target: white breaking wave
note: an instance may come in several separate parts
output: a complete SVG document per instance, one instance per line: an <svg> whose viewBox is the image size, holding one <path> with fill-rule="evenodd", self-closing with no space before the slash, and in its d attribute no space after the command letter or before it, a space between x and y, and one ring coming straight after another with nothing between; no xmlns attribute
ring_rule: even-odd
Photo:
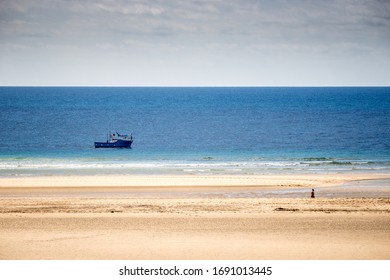
<svg viewBox="0 0 390 280"><path fill-rule="evenodd" d="M333 171L390 170L390 162L352 161L333 160L315 161L287 160L230 161L181 161L177 160L137 161L123 161L119 160L111 161L101 161L81 159L82 160L54 159L41 158L39 159L10 159L0 161L0 176L24 174L59 174L63 173L68 174L97 174L103 172L113 174L146 174L156 173L161 174L165 173L190 174L258 174L286 172L312 172Z"/></svg>

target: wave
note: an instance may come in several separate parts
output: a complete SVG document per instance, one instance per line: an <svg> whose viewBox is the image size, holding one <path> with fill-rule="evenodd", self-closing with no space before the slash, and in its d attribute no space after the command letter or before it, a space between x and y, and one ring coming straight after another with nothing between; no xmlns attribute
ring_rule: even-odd
<svg viewBox="0 0 390 280"><path fill-rule="evenodd" d="M209 161L214 160L214 158L210 156L206 156L202 158L202 160L206 160Z"/></svg>
<svg viewBox="0 0 390 280"><path fill-rule="evenodd" d="M307 157L309 158L304 158L301 160L306 161L329 161L333 160L333 158L323 157Z"/></svg>
<svg viewBox="0 0 390 280"><path fill-rule="evenodd" d="M353 163L349 161L332 161L328 164L333 165L347 165L358 164L360 163L356 162Z"/></svg>
<svg viewBox="0 0 390 280"><path fill-rule="evenodd" d="M92 158L23 158L1 159L0 164L0 176L14 175L31 173L36 174L99 174L103 173L116 174L135 174L139 173L144 174L162 174L167 173L186 174L257 174L307 172L338 171L369 170L390 170L390 160L358 160L330 158L325 157L293 159L264 160L266 159L253 161L253 159L241 160L221 160L208 156L204 156L200 161L201 157L191 160L187 160L157 159L153 160Z"/></svg>

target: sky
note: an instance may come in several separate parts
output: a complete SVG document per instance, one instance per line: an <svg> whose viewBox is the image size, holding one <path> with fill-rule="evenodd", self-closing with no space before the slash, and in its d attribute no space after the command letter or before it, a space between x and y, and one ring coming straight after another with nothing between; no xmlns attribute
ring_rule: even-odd
<svg viewBox="0 0 390 280"><path fill-rule="evenodd" d="M31 86L390 86L390 0L211 0L207 1L161 0L147 1L131 0L0 0L0 85Z"/></svg>

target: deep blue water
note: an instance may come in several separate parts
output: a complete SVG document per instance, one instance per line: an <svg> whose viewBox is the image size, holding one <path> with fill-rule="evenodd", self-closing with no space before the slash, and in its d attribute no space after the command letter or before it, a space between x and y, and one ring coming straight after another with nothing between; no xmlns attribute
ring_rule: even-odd
<svg viewBox="0 0 390 280"><path fill-rule="evenodd" d="M390 87L329 87L282 88L208 87L142 87L138 88L98 87L0 87L0 176L68 174L135 174L140 173L211 174L217 173L236 174L259 174L279 172L306 172L351 171L388 172L390 168ZM93 141L105 141L108 131L134 135L133 149L93 149Z"/></svg>

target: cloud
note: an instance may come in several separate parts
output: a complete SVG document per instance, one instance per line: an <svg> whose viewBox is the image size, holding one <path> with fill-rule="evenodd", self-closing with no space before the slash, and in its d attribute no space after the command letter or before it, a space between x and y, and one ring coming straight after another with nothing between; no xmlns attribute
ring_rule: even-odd
<svg viewBox="0 0 390 280"><path fill-rule="evenodd" d="M302 37L318 35L331 37L335 34L340 33L347 35L352 30L367 34L371 29L370 25L389 27L390 4L386 1L341 0L327 1L255 1L251 0L235 1L231 0L219 1L176 1L172 0L160 1L148 1L102 0L94 1L90 0L78 1L45 0L35 1L20 0L12 1L1 1L2 14L14 13L15 20L30 22L37 28L50 32L54 31L47 26L65 29L67 27L76 33L78 28L80 32L92 31L101 33L105 31L116 30L126 30L135 34L155 35L168 34L191 34L199 36L217 35L224 36L261 36L272 39L291 36ZM385 30L376 31L377 36L388 34ZM4 20L1 27L12 25L10 21ZM85 26L86 21L94 23Z"/></svg>
<svg viewBox="0 0 390 280"><path fill-rule="evenodd" d="M153 15L155 16L164 13L164 9L160 7L147 5L140 3L129 3L124 5L120 5L117 1L113 4L109 5L103 3L99 3L95 4L95 7L99 10L106 11L112 13L118 13L126 15L134 14L139 15Z"/></svg>
<svg viewBox="0 0 390 280"><path fill-rule="evenodd" d="M89 13L87 14L107 13L123 15L149 15L156 16L160 15L164 13L164 8L156 3L153 3L153 1L148 1L146 4L145 1L115 1L109 0L91 1L85 0L87 1L76 1L69 3L67 7L68 9L78 13Z"/></svg>
<svg viewBox="0 0 390 280"><path fill-rule="evenodd" d="M262 1L258 0L190 0L186 1L172 0L152 0L148 1L136 0L35 0L2 0L0 4L0 62L9 61L17 52L35 54L37 61L62 56L79 58L87 65L94 65L93 57L85 54L97 55L102 64L111 64L114 55L121 68L130 59L135 67L156 66L150 60L158 61L174 71L180 76L180 68L205 65L205 61L217 69L220 64L220 73L226 73L226 67L246 67L255 71L245 75L255 77L258 65L265 61L288 65L300 59L317 60L322 62L354 57L373 64L382 57L390 56L390 1L340 0L319 1L287 0ZM67 60L59 60L63 63L72 63ZM68 64L67 69L73 68Z"/></svg>
<svg viewBox="0 0 390 280"><path fill-rule="evenodd" d="M7 51L23 51L31 49L27 46L22 44L4 43L0 43L0 50Z"/></svg>

